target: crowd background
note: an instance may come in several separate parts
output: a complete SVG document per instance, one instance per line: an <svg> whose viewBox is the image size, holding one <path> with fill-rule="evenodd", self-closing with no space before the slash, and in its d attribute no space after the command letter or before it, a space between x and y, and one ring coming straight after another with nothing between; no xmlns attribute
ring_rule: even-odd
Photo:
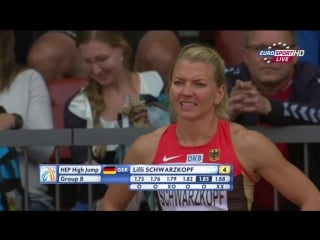
<svg viewBox="0 0 320 240"><path fill-rule="evenodd" d="M60 84L60 88L65 90L64 93L69 96L62 97L66 99L70 97L85 84L84 78L86 78L86 74L78 66L65 68L65 66L70 66L70 62L78 62L78 57L76 49L76 45L73 41L72 31L62 31L66 33L55 36L55 41L60 40L71 45L63 45L59 50L68 56L63 56L63 60L68 59L66 62L62 61L61 58L56 58L57 63L64 62L63 66L57 68L53 71L56 75L46 74L47 67L37 68L39 62L45 62L36 53L35 56L40 58L31 58L32 49L37 52L36 44L39 39L44 39L42 46L49 50L46 46L50 45L50 38L45 39L46 36L55 35L52 33L60 31L51 31L48 35L48 31L14 31L15 37L15 59L19 64L28 66L37 70L42 76L48 87L50 96L54 96L50 89L58 90L51 85ZM245 31L226 31L174 31L181 47L192 42L202 42L214 47L221 55L227 66L233 66L239 64L243 61L243 52L246 42L246 38ZM316 37L317 35L314 30L312 34L308 34L308 31L296 31L297 45L306 50L306 55L305 57L308 61L308 55L316 52L308 49L316 49L319 42ZM61 110L58 118L53 110L52 119L55 126L55 122L61 122ZM74 83L69 83L70 91L66 90L66 82L71 79L75 80ZM133 48L134 52L137 51L138 46L137 42L133 43L129 42ZM162 79L166 82L166 75L162 73ZM68 161L71 157L69 152L65 160ZM66 187L64 194L70 193L69 189ZM315 64L317 64L314 55L309 59L313 59ZM65 206L69 208L73 201ZM152 64L149 70L154 70ZM50 53L55 53L59 51L52 51ZM54 67L58 67L58 64L54 64ZM53 105L51 109L57 109ZM65 101L60 104L64 105ZM35 59L39 61L30 60ZM301 62L303 59L299 59ZM271 208L268 206L268 210Z"/></svg>

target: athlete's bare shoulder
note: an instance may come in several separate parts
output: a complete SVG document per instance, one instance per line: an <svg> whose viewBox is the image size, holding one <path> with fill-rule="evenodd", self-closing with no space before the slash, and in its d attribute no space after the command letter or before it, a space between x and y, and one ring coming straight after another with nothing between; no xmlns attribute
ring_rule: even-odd
<svg viewBox="0 0 320 240"><path fill-rule="evenodd" d="M150 133L143 135L138 138L137 139L134 146L139 149L143 148L144 149L150 149L157 148L159 140L161 136L167 127L162 127L160 128L159 128Z"/></svg>
<svg viewBox="0 0 320 240"><path fill-rule="evenodd" d="M256 130L252 130L248 129L241 125L236 123L230 123L230 130L233 146L235 150L237 156L242 165L249 173L253 174L258 167L261 166L262 162L266 159L272 157L271 154L275 154L276 148L274 144L262 134Z"/></svg>
<svg viewBox="0 0 320 240"><path fill-rule="evenodd" d="M160 140L161 136L166 129L168 127L166 126L159 128L150 133L141 136L137 138L131 146L125 159L124 162L132 164L151 164L157 149L159 140Z"/></svg>
<svg viewBox="0 0 320 240"><path fill-rule="evenodd" d="M264 137L261 133L257 132L259 131L251 130L237 123L231 122L230 123L230 131L232 139L237 143L235 144L242 144L250 146L252 146L256 140L262 140L259 138L264 138Z"/></svg>
<svg viewBox="0 0 320 240"><path fill-rule="evenodd" d="M241 125L240 124L231 122L230 125L230 132L234 148L238 153L240 149L241 151L245 149L252 148L254 143L254 137L252 137L253 132Z"/></svg>

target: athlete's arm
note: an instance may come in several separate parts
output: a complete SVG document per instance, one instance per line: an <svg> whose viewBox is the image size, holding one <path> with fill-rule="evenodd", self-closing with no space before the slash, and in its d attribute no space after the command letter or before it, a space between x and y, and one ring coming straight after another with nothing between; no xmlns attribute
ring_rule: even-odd
<svg viewBox="0 0 320 240"><path fill-rule="evenodd" d="M320 210L320 193L314 184L297 168L288 161L283 156L276 146L271 141L258 132L241 128L233 132L232 137L235 149L238 156L239 160L247 171L253 175L257 174L265 179L278 190L281 194L294 203L299 206L301 210Z"/></svg>
<svg viewBox="0 0 320 240"><path fill-rule="evenodd" d="M130 147L124 159L124 164L151 164L157 147L158 138L157 135L159 134L151 133L146 135L140 136ZM129 190L129 186L126 184L110 184L106 193L99 207L99 210L109 210L113 211L122 210L126 210L127 206L135 195L136 191Z"/></svg>

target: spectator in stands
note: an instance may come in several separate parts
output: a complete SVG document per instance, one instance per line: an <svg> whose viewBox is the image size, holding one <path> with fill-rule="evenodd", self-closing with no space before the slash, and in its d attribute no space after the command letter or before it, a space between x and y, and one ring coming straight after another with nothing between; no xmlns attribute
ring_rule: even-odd
<svg viewBox="0 0 320 240"><path fill-rule="evenodd" d="M310 62L319 66L320 66L320 31L316 30L296 30L295 33L297 41L297 44L299 48L305 51L304 56L300 57L298 61L305 61Z"/></svg>
<svg viewBox="0 0 320 240"><path fill-rule="evenodd" d="M46 85L44 80L39 73L34 70L16 64L14 56L14 35L13 31L0 31L0 103L6 109L7 113L0 114L0 129L52 129L53 125L50 99ZM49 210L53 210L52 198L47 195L47 186L39 184L39 164L47 162L52 154L53 147L30 147L28 153L28 190L30 199L28 209L34 211ZM25 176L25 161L20 160L20 169L22 180L22 185L26 187Z"/></svg>
<svg viewBox="0 0 320 240"><path fill-rule="evenodd" d="M158 71L164 81L167 81L168 79L170 68L178 54L180 49L180 42L177 35L174 31L162 31L156 30L154 31L125 31L124 34L127 39L134 50L134 70L140 72L152 70Z"/></svg>
<svg viewBox="0 0 320 240"><path fill-rule="evenodd" d="M265 178L281 192L298 205L303 210L320 210L320 192L304 174L286 160L272 142L258 132L249 130L238 124L229 121L228 107L228 97L226 92L225 77L224 73L225 67L222 59L214 49L197 44L191 44L182 48L181 52L174 65L170 80L168 84L169 90L169 97L177 120L168 126L162 127L149 134L139 137L129 149L124 161L125 164L180 164L189 164L188 155L198 156L197 164L232 164L233 170L232 191L224 190L161 190L157 191L159 204L163 210L208 210L217 211L226 210L235 211L251 209L253 190L254 183L261 177ZM130 191L125 184L111 184L99 206L100 210L124 210L136 192ZM217 154L208 154L213 149L217 150Z"/></svg>
<svg viewBox="0 0 320 240"><path fill-rule="evenodd" d="M292 49L297 49L295 36L293 31L282 31L248 31L246 37L246 44L244 52L244 62L237 66L234 66L226 69L226 74L228 81L230 97L229 101L230 115L233 120L247 126L279 126L298 125L319 124L320 122L320 81L320 68L316 65L306 62L297 62L298 57L292 57L290 62L282 63L272 62L271 58L265 58L259 55L259 51L267 49L275 43L274 49L285 49L284 43ZM262 180L255 186L255 197L254 210L273 210L273 189L271 185ZM291 144L279 143L278 146L284 156L300 169L304 171L304 166L303 162L304 156L302 144ZM320 169L319 152L316 146L309 144L309 177L319 188L320 184ZM296 209L281 196L280 207L281 210ZM267 60L271 60L270 64Z"/></svg>
<svg viewBox="0 0 320 240"><path fill-rule="evenodd" d="M66 105L64 116L65 120L64 124L66 128L111 128L128 127L130 122L137 127L161 126L169 123L169 115L162 107L157 98L160 96L164 84L158 72L154 71L136 72L131 71L129 66L132 51L130 46L124 37L122 31L83 31L78 33L76 44L83 62L82 66L84 67L89 81L87 87L83 88L74 96L70 99ZM92 153L95 162L102 164L113 164L121 162L118 155L120 147L117 145L92 146ZM71 147L72 163L82 164L86 162L88 154L86 147ZM80 189L79 200L76 205L72 210L88 210L87 199L88 199L87 186L81 184ZM106 185L94 185L94 199L95 201L104 196ZM137 210L137 208L132 208L129 210ZM129 122L125 120L129 118Z"/></svg>
<svg viewBox="0 0 320 240"><path fill-rule="evenodd" d="M75 41L76 33L72 31L49 31L44 33L37 38L33 44L28 54L27 58L27 62L28 66L35 69L40 72L46 81L47 82L53 81L53 80L71 77L82 77L83 74L79 65L79 58L76 50Z"/></svg>
<svg viewBox="0 0 320 240"><path fill-rule="evenodd" d="M74 39L77 33L73 31L49 31L40 36L35 42L30 50L28 57L28 65L42 73L47 82L64 77L75 76L81 77L85 75L81 70L82 69L78 62L79 58L76 54L75 44ZM166 80L171 65L173 60L177 55L180 48L180 43L175 31L124 31L124 36L128 40L134 51L131 67L136 71L142 72L143 71L153 70L158 71L163 79Z"/></svg>

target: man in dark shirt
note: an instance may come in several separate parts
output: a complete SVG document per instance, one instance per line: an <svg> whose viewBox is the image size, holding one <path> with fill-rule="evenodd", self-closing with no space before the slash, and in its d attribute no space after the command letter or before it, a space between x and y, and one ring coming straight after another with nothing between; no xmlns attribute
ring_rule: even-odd
<svg viewBox="0 0 320 240"><path fill-rule="evenodd" d="M261 50L297 50L295 36L293 31L248 31L246 37L246 48L244 51L244 63L237 66L226 69L226 76L228 80L230 98L229 99L229 107L231 119L247 126L261 125L276 126L320 124L320 67L306 62L297 62L299 57L290 57L289 62L275 62L275 58L262 56L258 55ZM255 185L254 205L252 210L274 210L273 195L273 188L262 179ZM277 143L278 147L284 155L288 159L303 171L305 170L303 161L304 157L303 148L303 144L293 144ZM315 144L309 144L309 178L319 187L320 185L320 168L319 153ZM280 196L280 210L294 209L284 198Z"/></svg>

